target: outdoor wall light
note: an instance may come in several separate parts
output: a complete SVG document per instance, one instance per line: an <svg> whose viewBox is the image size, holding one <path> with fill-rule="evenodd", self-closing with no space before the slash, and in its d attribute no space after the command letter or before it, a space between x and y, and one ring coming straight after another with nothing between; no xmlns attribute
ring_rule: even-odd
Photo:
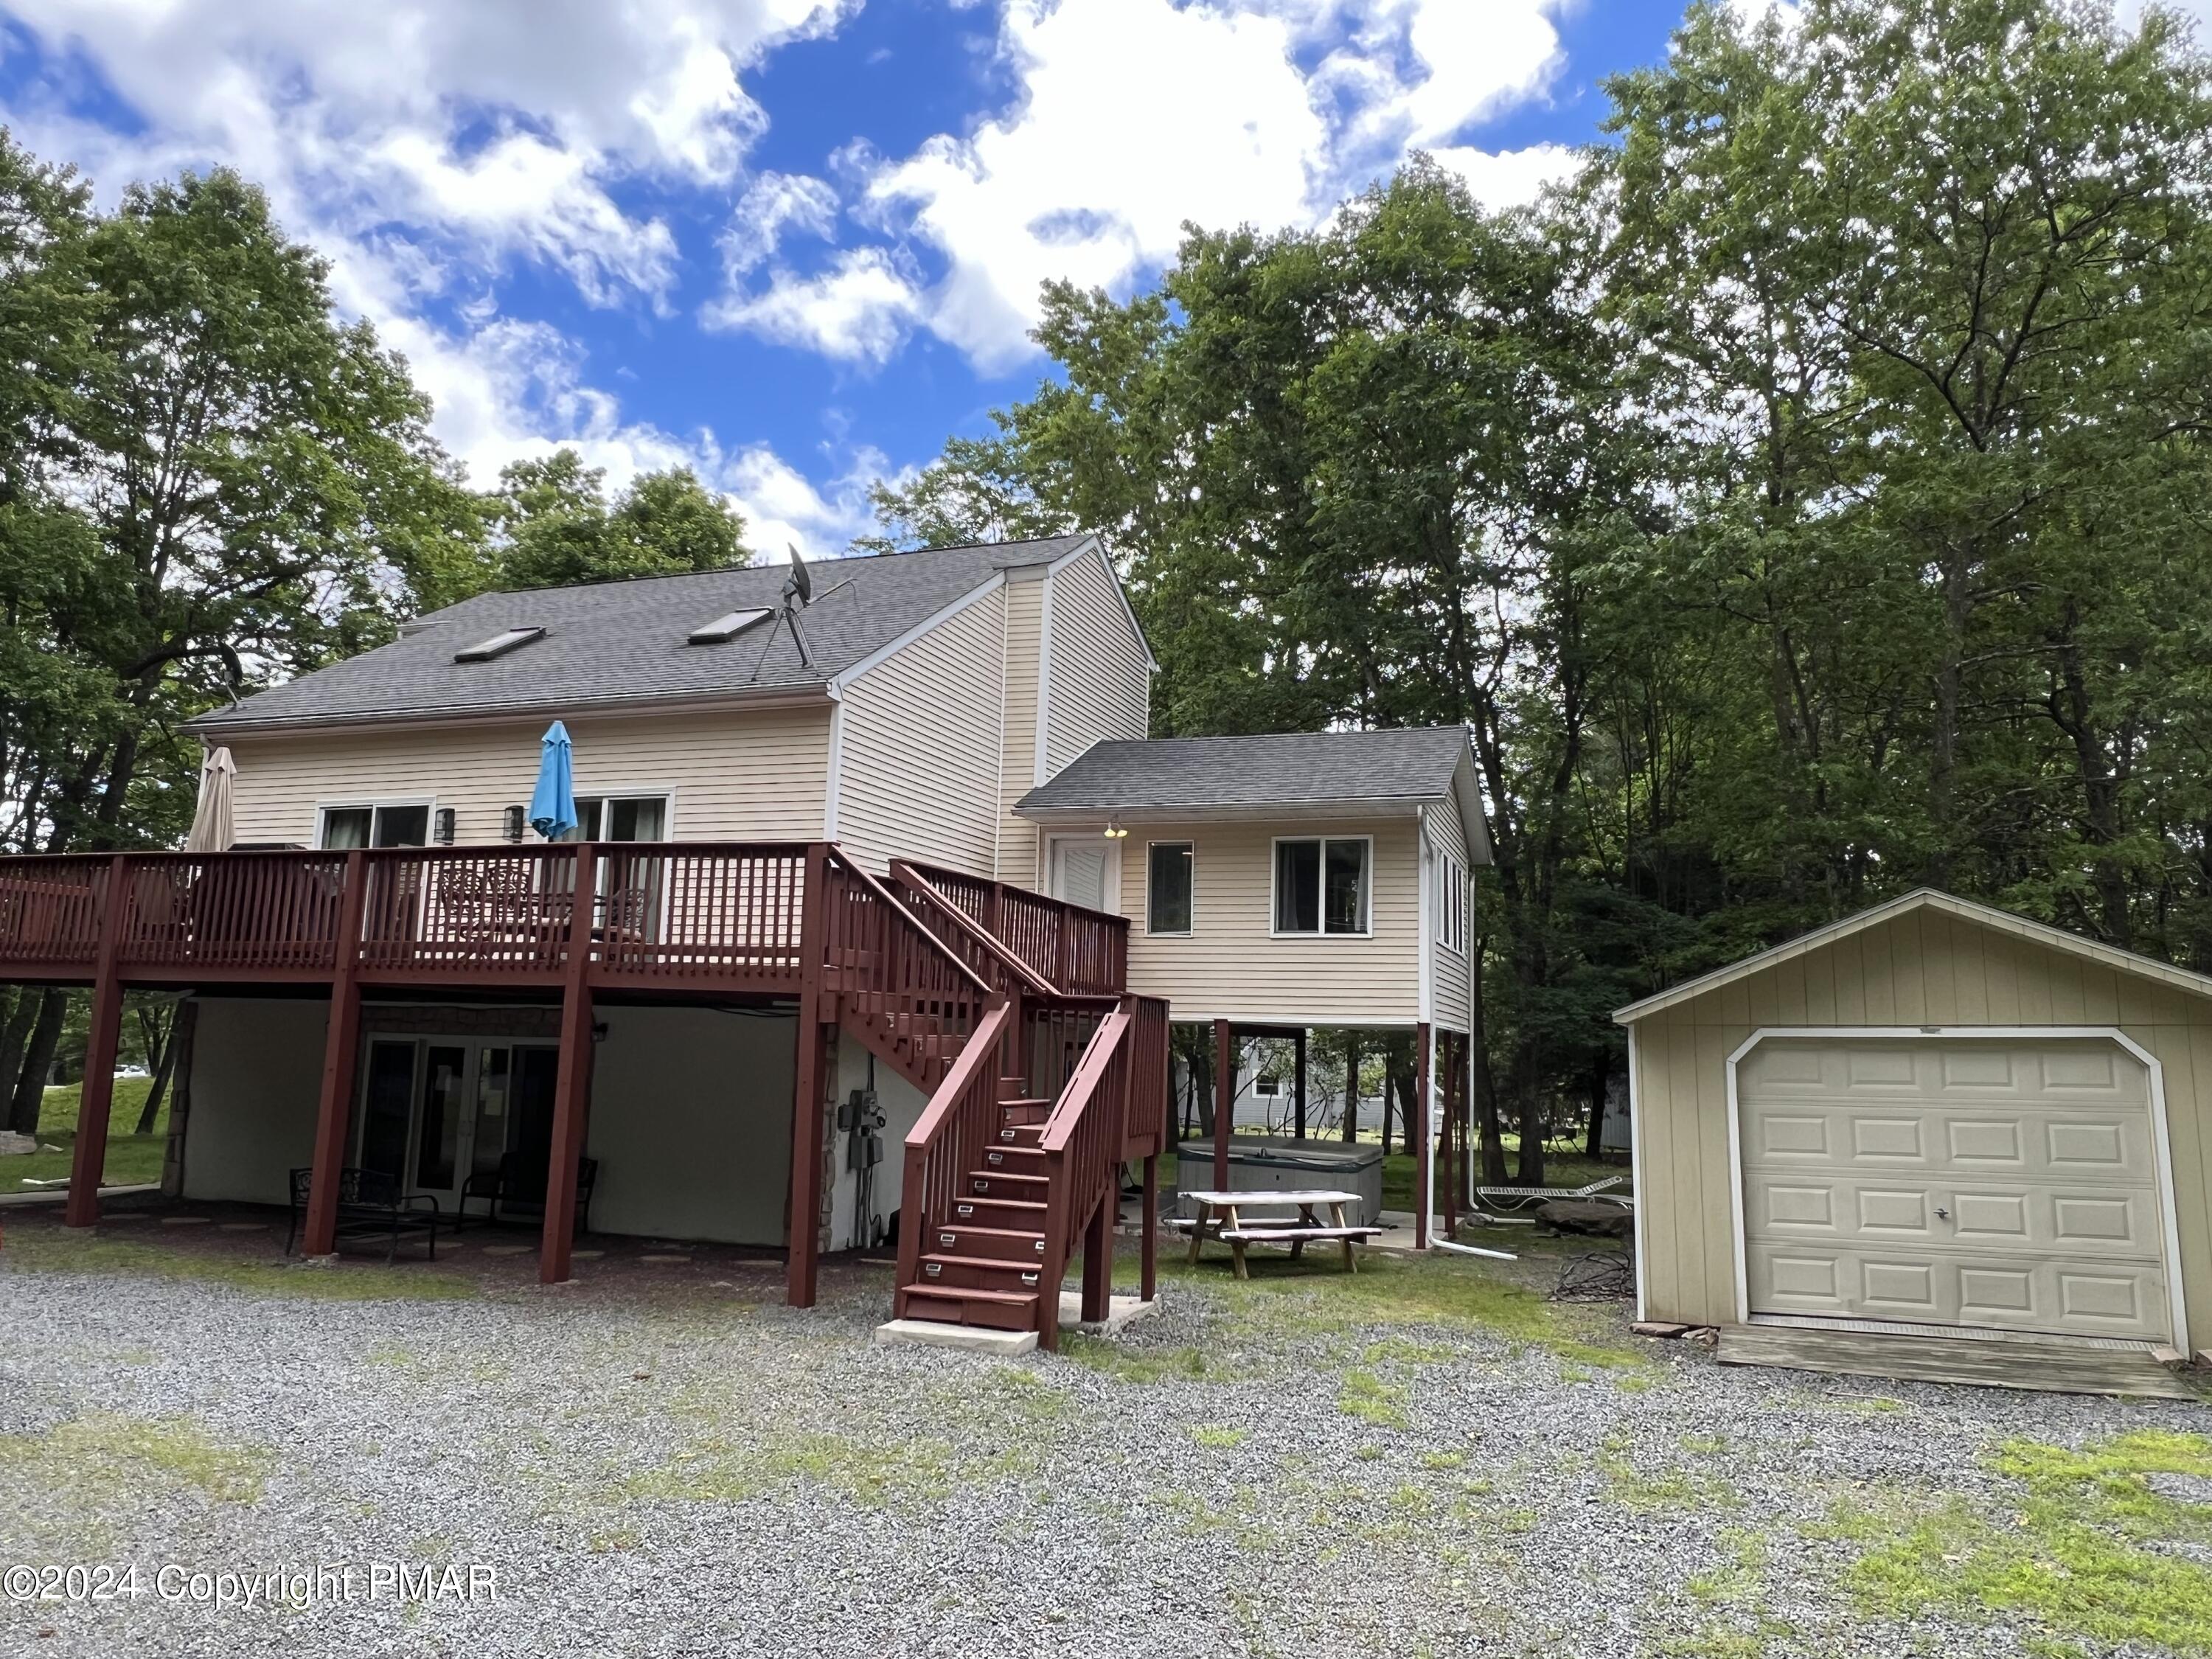
<svg viewBox="0 0 2212 1659"><path fill-rule="evenodd" d="M1127 830L1116 823L1109 823L1103 832L1104 838L1111 840L1127 839Z"/></svg>
<svg viewBox="0 0 2212 1659"><path fill-rule="evenodd" d="M435 815L434 839L438 844L449 846L454 843L456 830L456 812L454 808L439 808Z"/></svg>
<svg viewBox="0 0 2212 1659"><path fill-rule="evenodd" d="M509 805L503 811L503 836L509 842L519 842L523 840L526 826L526 808L520 805Z"/></svg>

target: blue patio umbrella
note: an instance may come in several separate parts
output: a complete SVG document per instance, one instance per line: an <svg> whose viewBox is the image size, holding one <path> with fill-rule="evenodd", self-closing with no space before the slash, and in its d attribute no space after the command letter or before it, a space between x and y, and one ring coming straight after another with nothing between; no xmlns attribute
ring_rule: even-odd
<svg viewBox="0 0 2212 1659"><path fill-rule="evenodd" d="M543 736L541 765L529 810L531 825L549 841L556 840L577 826L578 816L573 791L572 744L564 725L556 720Z"/></svg>

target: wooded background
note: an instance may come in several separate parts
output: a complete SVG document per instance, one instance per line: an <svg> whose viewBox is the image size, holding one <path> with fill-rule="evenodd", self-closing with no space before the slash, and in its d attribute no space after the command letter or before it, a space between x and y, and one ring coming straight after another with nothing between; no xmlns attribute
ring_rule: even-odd
<svg viewBox="0 0 2212 1659"><path fill-rule="evenodd" d="M1095 528L1109 539L1163 665L1153 715L1159 735L1466 722L1480 760L1498 864L1480 878L1478 1109L1490 1173L1517 1131L1523 1177L1540 1174L1543 1133L1589 1100L1619 1051L1610 1010L1662 985L1923 883L1987 899L2131 950L2212 969L2212 73L2183 24L2154 8L2125 28L2103 6L2051 0L1809 0L1753 23L1722 7L1693 9L1662 63L1608 83L1613 117L1575 179L1531 209L1486 212L1449 173L1419 161L1312 231L1194 226L1158 285L1127 297L1049 286L1037 339L1054 363L1042 384L920 473L878 486L876 550ZM428 434L428 404L366 326L336 318L313 252L287 241L251 185L225 173L135 188L102 215L76 179L6 143L0 157L0 847L41 851L175 843L189 817L198 755L177 723L244 687L379 642L405 614L482 589L724 565L747 558L736 515L688 472L641 477L615 498L568 452L473 491ZM67 999L32 993L0 1006L0 1074L20 1126L64 1036Z"/></svg>

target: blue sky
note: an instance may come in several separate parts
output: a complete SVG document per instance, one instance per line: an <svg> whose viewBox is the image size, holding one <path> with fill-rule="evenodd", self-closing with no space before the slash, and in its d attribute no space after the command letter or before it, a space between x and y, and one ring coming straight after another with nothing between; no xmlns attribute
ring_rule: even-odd
<svg viewBox="0 0 2212 1659"><path fill-rule="evenodd" d="M437 432L482 483L506 460L571 442L616 477L685 462L739 502L761 546L833 552L866 525L866 484L927 463L949 433L982 430L986 410L1026 394L1048 367L1025 340L1038 281L1057 274L1126 292L1157 274L1182 222L1310 224L1416 146L1436 153L1493 203L1524 198L1597 131L1606 74L1660 57L1680 0L0 0L0 100L16 134L45 156L77 162L108 201L128 181L228 161L266 186L288 228L329 255L338 304L373 320L438 403Z"/></svg>

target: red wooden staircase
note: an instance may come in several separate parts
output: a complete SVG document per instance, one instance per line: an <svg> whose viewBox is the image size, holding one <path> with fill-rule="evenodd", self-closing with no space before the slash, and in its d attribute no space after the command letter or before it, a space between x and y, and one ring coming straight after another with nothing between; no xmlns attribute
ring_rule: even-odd
<svg viewBox="0 0 2212 1659"><path fill-rule="evenodd" d="M896 1317L1019 1332L1035 1330L1042 1346L1057 1346L1060 1285L1078 1249L1084 1256L1084 1317L1103 1318L1110 1285L1112 1243L1124 1163L1141 1158L1147 1172L1143 1294L1152 1295L1155 1244L1152 1173L1167 1128L1168 1007L1165 1001L1115 992L1067 993L942 889L939 872L895 864L892 876L901 901L953 959L988 988L989 1008L963 1038L906 1144ZM1114 919L993 883L1007 912L1034 918L1042 906L1076 915L1047 930L1059 961L1089 978L1119 977L1125 952L1083 940Z"/></svg>

